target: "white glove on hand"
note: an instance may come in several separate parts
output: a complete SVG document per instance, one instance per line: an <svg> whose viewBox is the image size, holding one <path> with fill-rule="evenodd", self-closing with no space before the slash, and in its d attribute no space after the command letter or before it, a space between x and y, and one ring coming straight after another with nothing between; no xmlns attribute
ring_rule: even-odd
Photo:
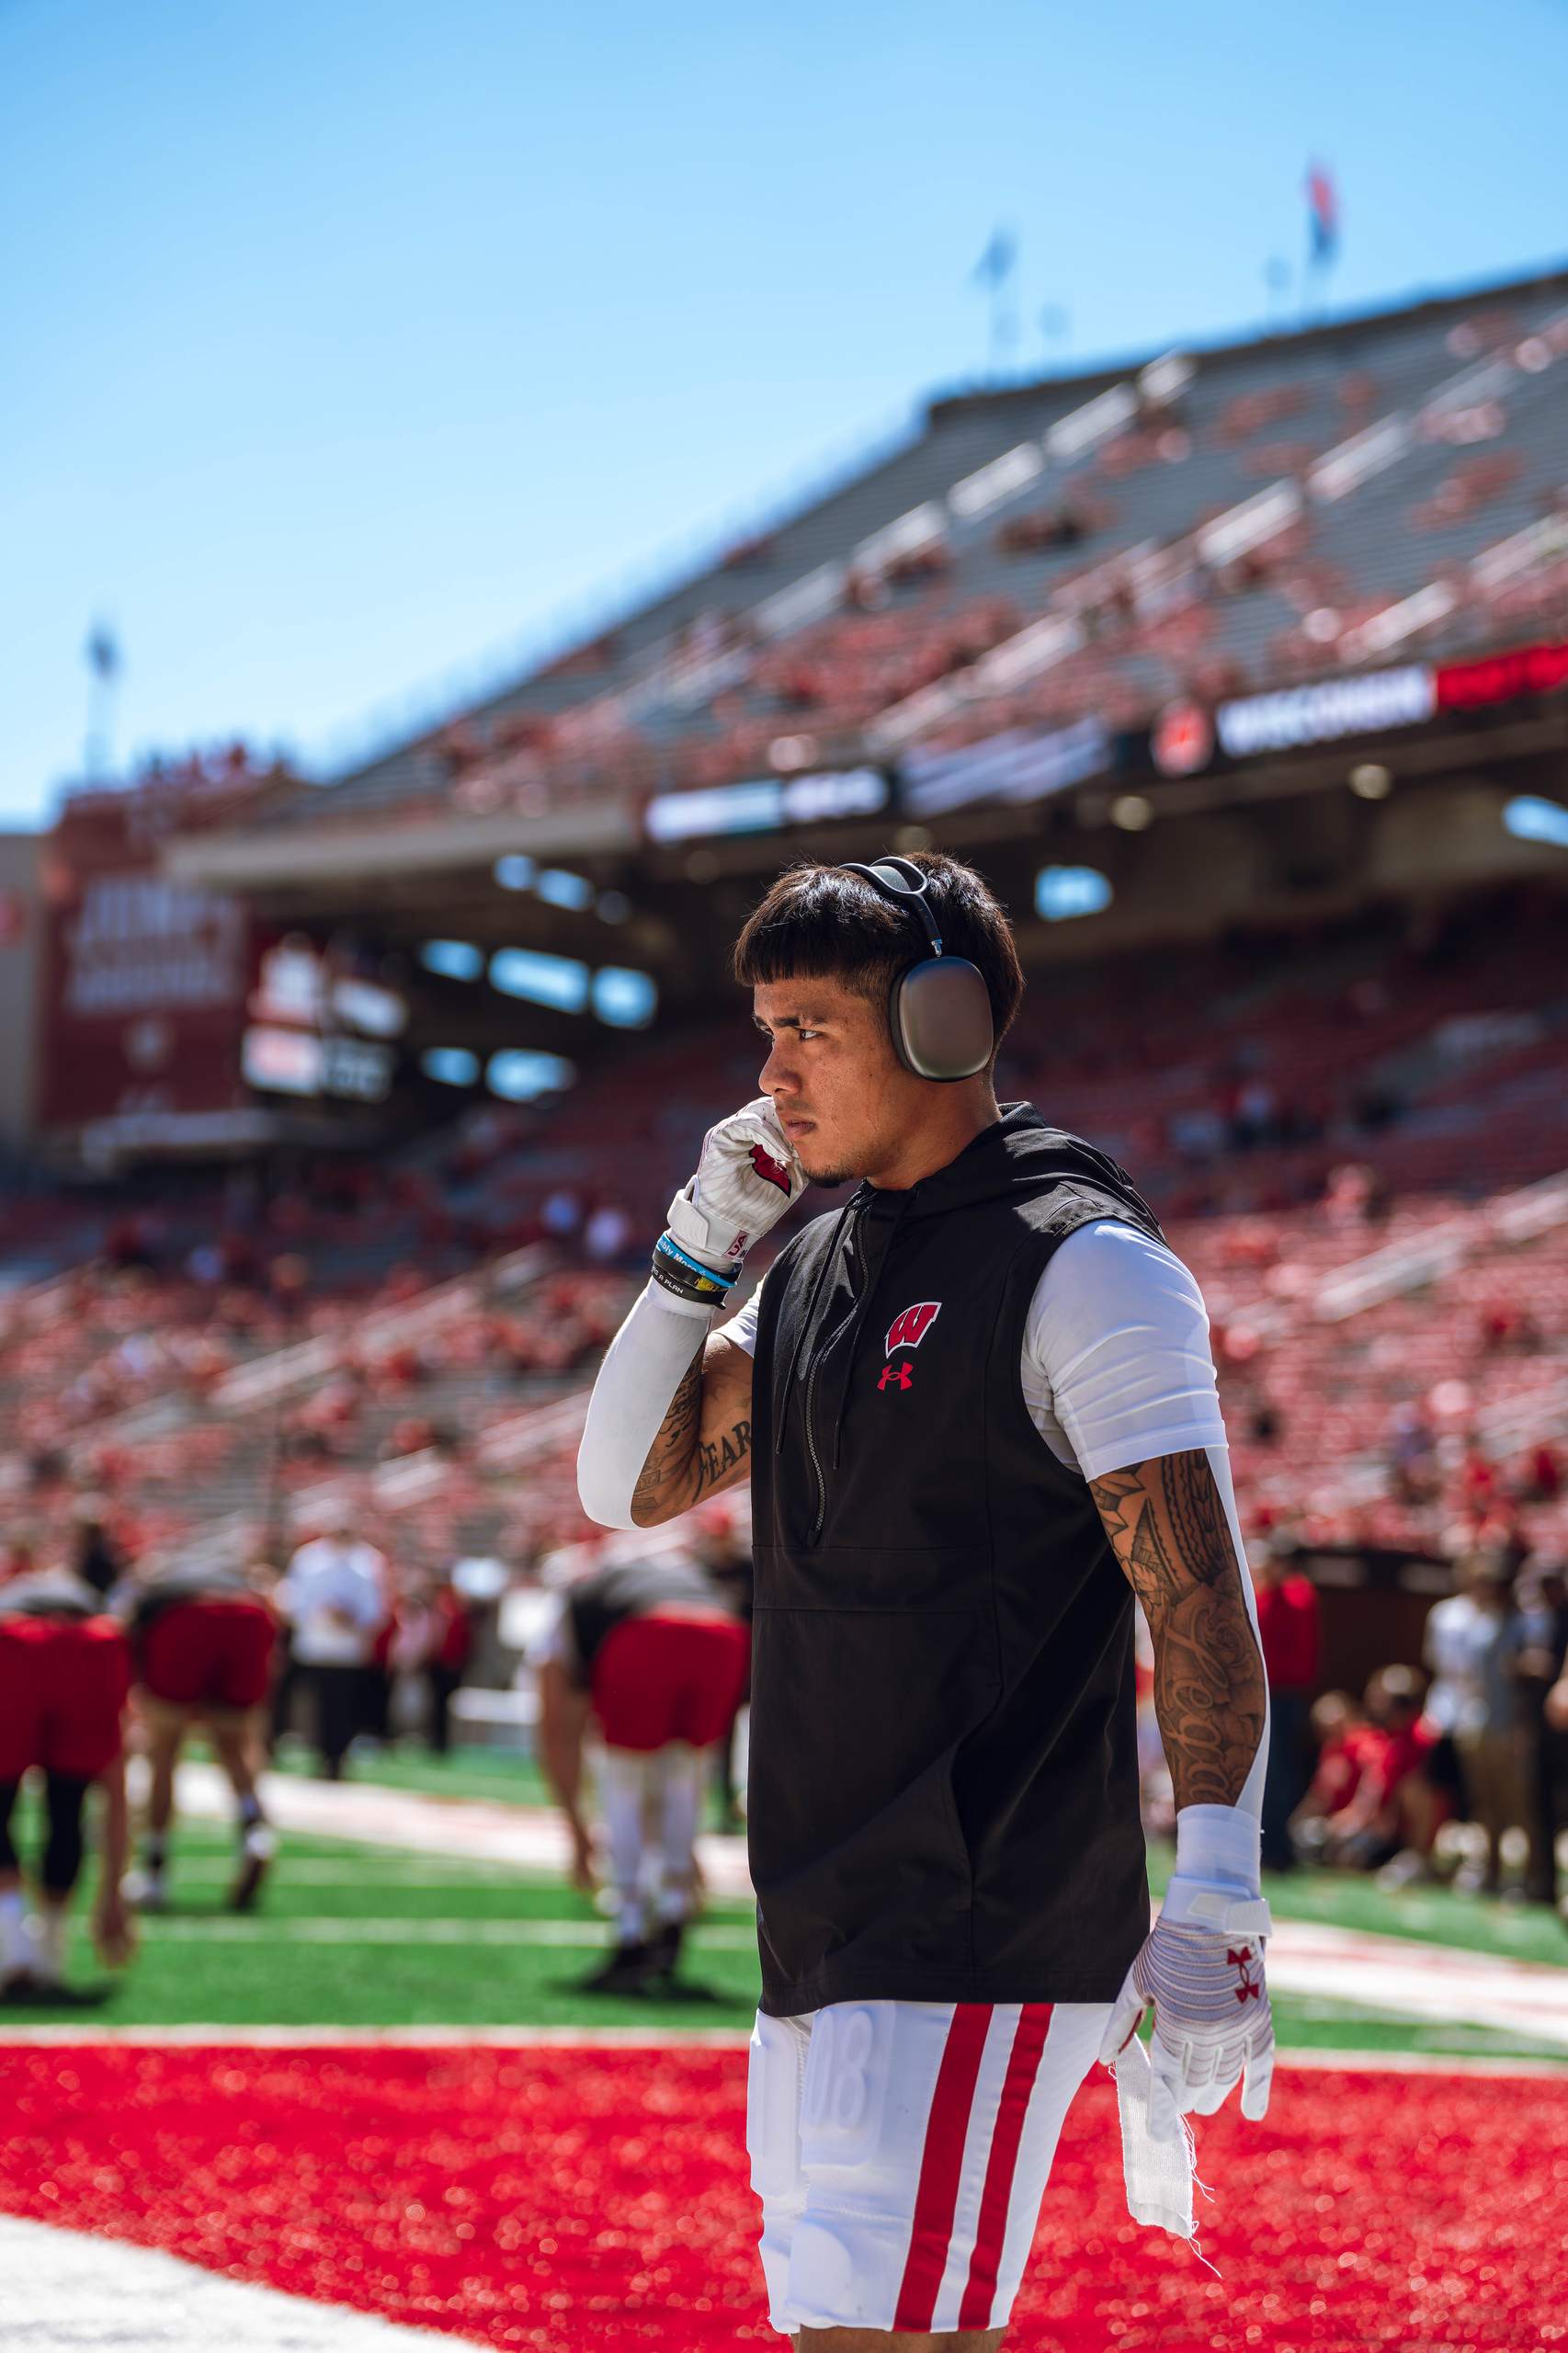
<svg viewBox="0 0 1568 2353"><path fill-rule="evenodd" d="M1099 2056L1111 2066L1131 2040L1146 2006L1154 2008L1154 2033L1150 2051L1149 2129L1156 2141L1177 2138L1180 2115L1215 2113L1240 2079L1242 2114L1253 2120L1267 2111L1274 2061L1274 2033L1264 1970L1264 1938L1271 1922L1263 1898L1177 1875L1170 1882L1162 1914L1141 1949L1111 2013Z"/></svg>
<svg viewBox="0 0 1568 2353"><path fill-rule="evenodd" d="M771 1099L763 1096L718 1123L704 1136L696 1174L669 1204L668 1231L681 1249L716 1271L729 1273L737 1267L748 1249L778 1221L809 1182L778 1120Z"/></svg>

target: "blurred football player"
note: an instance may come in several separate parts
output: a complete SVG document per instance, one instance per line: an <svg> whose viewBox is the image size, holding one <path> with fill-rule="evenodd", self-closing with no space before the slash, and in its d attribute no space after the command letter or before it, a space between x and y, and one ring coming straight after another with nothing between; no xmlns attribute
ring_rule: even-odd
<svg viewBox="0 0 1568 2353"><path fill-rule="evenodd" d="M238 1853L229 1907L241 1912L253 1906L275 1852L275 1834L266 1821L257 1788L278 1635L277 1617L247 1574L218 1568L176 1567L131 1586L123 1601L131 1640L138 1711L146 1728L150 1773L146 1821L140 1867L128 1882L128 1893L142 1910L159 1910L166 1904L176 1771L187 1735L198 1724L206 1732L234 1796Z"/></svg>
<svg viewBox="0 0 1568 2353"><path fill-rule="evenodd" d="M1192 2173L1182 2114L1212 2112L1240 2081L1244 2114L1263 2114L1272 2062L1258 1859L1267 1699L1201 1296L1119 1165L993 1089L995 1053L1024 990L1007 919L977 872L926 852L846 869L804 860L779 875L741 933L734 962L767 1045L760 1098L711 1129L653 1253L653 1279L609 1348L592 1395L578 1465L584 1506L607 1526L658 1526L750 1475L756 1581L748 1822L764 1987L753 2047L748 2134L773 2324L806 2347L997 2347L1020 2279L1066 2107L1097 2055L1116 2066L1131 2211L1190 2236ZM1152 1931L1138 1798L1132 1595L1149 1620L1157 1711L1176 1804L1176 1872ZM811 1184L859 1179L845 1203L795 1233L738 1315L728 1305L744 1257Z"/></svg>
<svg viewBox="0 0 1568 2353"><path fill-rule="evenodd" d="M69 1910L85 1859L84 1818L88 1791L97 1782L103 1792L100 1871L91 1928L99 1955L108 1965L120 1966L130 1958L133 1939L120 1886L129 1847L122 1719L131 1679L127 1638L91 1586L64 1568L37 1569L23 1558L19 1572L0 1583L0 1996L11 1999L48 1998L63 1991ZM48 1832L36 1879L37 1911L29 1915L12 1820L23 1778L35 1768L41 1774Z"/></svg>
<svg viewBox="0 0 1568 2353"><path fill-rule="evenodd" d="M695 1842L715 1745L730 1733L745 1683L750 1643L731 1595L696 1560L676 1556L607 1562L572 1584L533 1653L539 1673L540 1758L573 1840L574 1882L586 1893L596 1884L597 1857L583 1799L585 1743L591 1724L598 1737L597 1784L618 1943L607 1965L589 1982L596 1991L633 1992L674 1972L697 1887Z"/></svg>

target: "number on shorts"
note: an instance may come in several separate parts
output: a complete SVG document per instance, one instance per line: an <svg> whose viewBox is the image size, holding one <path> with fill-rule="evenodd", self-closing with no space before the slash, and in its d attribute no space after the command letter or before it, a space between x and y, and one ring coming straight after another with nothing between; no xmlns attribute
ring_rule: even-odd
<svg viewBox="0 0 1568 2353"><path fill-rule="evenodd" d="M865 2121L872 2090L871 2063L874 2056L875 2023L867 2008L839 2009L829 2007L814 2021L802 2116L803 2128L814 2133L852 2134Z"/></svg>

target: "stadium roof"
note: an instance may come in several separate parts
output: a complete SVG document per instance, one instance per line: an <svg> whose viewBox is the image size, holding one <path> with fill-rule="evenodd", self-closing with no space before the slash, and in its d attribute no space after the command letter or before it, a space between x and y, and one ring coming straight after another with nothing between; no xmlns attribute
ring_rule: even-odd
<svg viewBox="0 0 1568 2353"><path fill-rule="evenodd" d="M1568 269L1222 346L1165 353L1124 366L935 400L909 440L496 695L262 819L222 865L233 882L290 858L419 864L449 832L475 852L631 848L651 794L900 757L1022 725L1147 726L1174 697L1216 701L1438 654L1517 642L1568 613Z"/></svg>

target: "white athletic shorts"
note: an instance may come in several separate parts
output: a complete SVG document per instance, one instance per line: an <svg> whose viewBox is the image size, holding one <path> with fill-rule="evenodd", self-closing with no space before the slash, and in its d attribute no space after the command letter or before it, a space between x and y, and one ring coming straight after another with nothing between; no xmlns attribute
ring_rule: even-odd
<svg viewBox="0 0 1568 2353"><path fill-rule="evenodd" d="M805 2326L941 2332L1001 2327L1008 2318L1032 2241L1063 2117L1096 2056L1109 2012L1108 2004L945 2004L883 2000L838 2004L793 2018L758 2016L750 2048L747 2134L752 2182L764 2208L761 2252L773 2327L786 2335Z"/></svg>

